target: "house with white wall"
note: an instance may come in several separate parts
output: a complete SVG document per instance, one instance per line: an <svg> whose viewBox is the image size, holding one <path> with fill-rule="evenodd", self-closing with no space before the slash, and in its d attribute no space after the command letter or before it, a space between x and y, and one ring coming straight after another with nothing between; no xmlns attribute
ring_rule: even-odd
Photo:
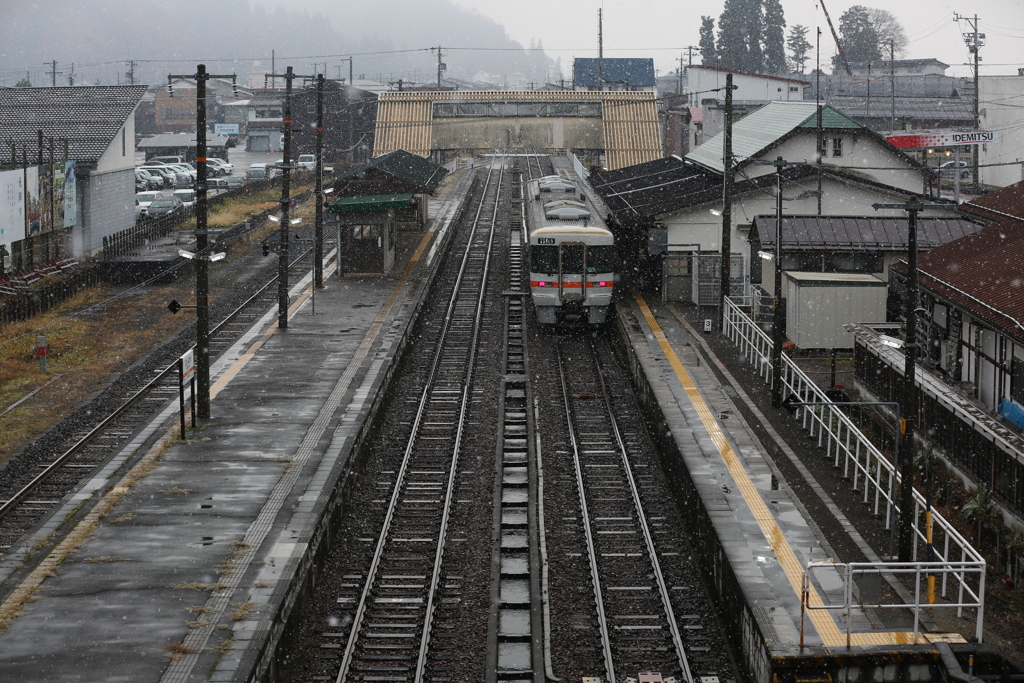
<svg viewBox="0 0 1024 683"><path fill-rule="evenodd" d="M808 80L801 80L779 76L742 72L717 67L700 65L687 66L687 89L690 107L699 107L710 102L722 102L725 98L726 75L733 74L733 101L769 102L774 101L800 101L804 99L804 88L812 83Z"/></svg>
<svg viewBox="0 0 1024 683"><path fill-rule="evenodd" d="M740 294L751 281L751 260L759 256L751 251L750 230L756 216L775 213L777 177L773 161L779 157L789 163L781 173L784 214L836 216L865 215L903 217L906 213L898 209L874 210L874 203L900 203L925 192L924 168L912 158L888 144L883 138L828 106L822 107L821 125L824 154L817 165L817 108L813 102L773 102L746 116L733 126L733 198L729 230L732 256L732 293ZM646 250L643 272L661 281L663 292L687 302L697 297L697 282L706 281L698 299L717 299L716 283L723 228L723 135L718 135L682 158L670 158L613 171L591 174L591 184L611 211L611 219L624 240L634 240L638 249ZM694 282L692 293L687 293L685 282ZM956 214L951 203L949 215Z"/></svg>
<svg viewBox="0 0 1024 683"><path fill-rule="evenodd" d="M1024 127L1022 123L1024 108L1024 75L1000 75L996 76L981 76L979 80L979 119L981 130L997 132L999 136L998 142L981 145L979 153L980 179L981 184L1005 188L1024 179Z"/></svg>
<svg viewBox="0 0 1024 683"><path fill-rule="evenodd" d="M49 140L53 138L55 149L54 160L63 160L66 142L69 160L76 162L77 204L73 221L55 240L60 256L88 257L101 251L104 237L135 225L135 126L135 111L146 92L146 85L130 86L89 86L22 88L0 88L0 141L9 150L12 142L19 153L25 152L30 163L40 160L39 135L44 139L44 160L49 162ZM17 244L20 253L37 254L31 243L26 250ZM22 267L36 264L23 262ZM25 241L39 239L28 236Z"/></svg>

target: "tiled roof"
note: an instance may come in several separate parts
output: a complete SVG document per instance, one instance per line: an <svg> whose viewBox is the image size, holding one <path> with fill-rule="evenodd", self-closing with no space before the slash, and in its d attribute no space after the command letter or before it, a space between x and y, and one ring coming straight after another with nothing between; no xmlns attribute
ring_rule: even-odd
<svg viewBox="0 0 1024 683"><path fill-rule="evenodd" d="M599 87L598 76L600 70L606 85L610 87L626 86L633 87L655 87L655 79L654 60L649 58L603 58L603 64L599 66L599 58L575 58L574 63L574 70L575 82L578 87Z"/></svg>
<svg viewBox="0 0 1024 683"><path fill-rule="evenodd" d="M797 79L775 75L741 71L726 68L703 65L692 65L686 68L690 70L701 70L714 71L738 75L751 76L776 81L782 81L806 85L810 85L812 81L805 79Z"/></svg>
<svg viewBox="0 0 1024 683"><path fill-rule="evenodd" d="M902 217L855 216L782 216L782 246L784 250L819 251L907 251L908 218ZM981 226L961 218L919 218L917 223L918 247L924 252L978 231ZM767 249L775 248L776 219L774 215L760 215L755 218L753 223L762 246Z"/></svg>
<svg viewBox="0 0 1024 683"><path fill-rule="evenodd" d="M152 148L174 148L195 147L197 143L197 137L195 133L165 133L155 135L152 137L141 140L137 146L141 149ZM209 147L225 147L229 139L229 136L223 135L207 134L207 143Z"/></svg>
<svg viewBox="0 0 1024 683"><path fill-rule="evenodd" d="M0 143L8 149L11 141L15 142L20 152L22 145L27 148L30 159L34 158L33 151L38 149L38 131L42 130L45 138L54 137L56 149L63 149L63 140L68 140L69 158L86 163L96 163L146 93L146 85L131 86L91 86L23 88L0 88Z"/></svg>
<svg viewBox="0 0 1024 683"><path fill-rule="evenodd" d="M970 99L950 97L912 97L898 96L895 100L895 115L897 119L943 120L973 124L973 111ZM833 96L829 98L829 103L854 118L890 118L893 113L892 109L893 101L889 95L880 93L869 99L864 95L849 95Z"/></svg>
<svg viewBox="0 0 1024 683"><path fill-rule="evenodd" d="M370 169L376 169L409 183L419 188L422 192L433 193L449 172L443 167L412 153L400 149L375 157L370 161L352 169L332 182L332 185L341 185L345 181L356 177Z"/></svg>
<svg viewBox="0 0 1024 683"><path fill-rule="evenodd" d="M687 163L674 156L611 171L593 171L589 178L589 182L611 211L619 216L650 217L668 212L688 205L695 194L712 190L721 194L721 177L698 166Z"/></svg>
<svg viewBox="0 0 1024 683"><path fill-rule="evenodd" d="M628 222L650 220L695 206L722 201L722 175L675 157L670 157L613 171L594 171L589 178L590 184L620 221ZM824 177L838 180L846 184L876 190L892 196L914 197L914 193L873 181L851 169L823 166L819 168ZM776 182L775 174L767 174L733 184L736 197L746 193L773 189ZM819 167L802 165L785 168L782 173L783 182L789 182L816 176Z"/></svg>
<svg viewBox="0 0 1024 683"><path fill-rule="evenodd" d="M409 207L413 199L413 194L407 193L400 194L376 195L368 195L339 198L330 204L327 210L336 213L365 212L404 208Z"/></svg>
<svg viewBox="0 0 1024 683"><path fill-rule="evenodd" d="M1002 220L1008 218L1015 218L1024 220L1024 181L1022 181L982 196L968 203L961 204L960 209L964 212L994 220Z"/></svg>
<svg viewBox="0 0 1024 683"><path fill-rule="evenodd" d="M1024 267L1024 222L1008 220L990 225L975 233L937 248L921 256L919 261L920 279L922 284L950 298L971 311L995 324L1004 326L1018 336L1024 336Z"/></svg>

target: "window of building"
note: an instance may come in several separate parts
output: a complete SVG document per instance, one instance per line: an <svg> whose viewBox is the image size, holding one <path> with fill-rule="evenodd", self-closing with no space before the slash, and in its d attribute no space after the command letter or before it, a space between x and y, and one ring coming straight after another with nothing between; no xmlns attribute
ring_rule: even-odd
<svg viewBox="0 0 1024 683"><path fill-rule="evenodd" d="M126 129L122 128L121 132L121 136L122 156L126 156Z"/></svg>
<svg viewBox="0 0 1024 683"><path fill-rule="evenodd" d="M1020 404L1024 405L1024 360L1013 356L1011 366L1011 384L1010 395L1011 399Z"/></svg>
<svg viewBox="0 0 1024 683"><path fill-rule="evenodd" d="M833 138L832 143L832 157L843 157L843 138Z"/></svg>
<svg viewBox="0 0 1024 683"><path fill-rule="evenodd" d="M800 88L797 86L790 86L789 88L789 92L799 92Z"/></svg>

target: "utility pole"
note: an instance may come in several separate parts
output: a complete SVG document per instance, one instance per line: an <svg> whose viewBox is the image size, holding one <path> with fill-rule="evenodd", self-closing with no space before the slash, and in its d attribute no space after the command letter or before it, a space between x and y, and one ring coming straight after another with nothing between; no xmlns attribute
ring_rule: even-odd
<svg viewBox="0 0 1024 683"><path fill-rule="evenodd" d="M731 270L731 219L733 184L733 153L732 149L733 103L733 73L726 73L725 114L725 124L723 140L723 199L721 245L719 306L719 330L724 330L725 300L729 293Z"/></svg>
<svg viewBox="0 0 1024 683"><path fill-rule="evenodd" d="M56 70L57 62L56 60L52 60L51 62L47 63L50 67L51 83L52 87L56 87L56 76L64 73Z"/></svg>
<svg viewBox="0 0 1024 683"><path fill-rule="evenodd" d="M894 40L890 40L890 78L891 100L891 132L895 132L896 106L895 80L894 59Z"/></svg>
<svg viewBox="0 0 1024 683"><path fill-rule="evenodd" d="M683 58L681 54L677 60L679 64L677 75L677 95L682 95L683 69Z"/></svg>
<svg viewBox="0 0 1024 683"><path fill-rule="evenodd" d="M963 38L973 56L973 72L975 96L973 113L975 131L980 130L980 81L979 77L980 63L980 48L984 45L983 41L986 36L978 31L979 23L978 14L974 15L973 19L954 13L955 20L966 20L973 31ZM976 192L979 184L978 148L972 152L973 181Z"/></svg>
<svg viewBox="0 0 1024 683"><path fill-rule="evenodd" d="M599 15L598 38L599 46L598 69L598 90L603 91L604 80L603 67L603 8L598 8Z"/></svg>
<svg viewBox="0 0 1024 683"><path fill-rule="evenodd" d="M196 161L197 177L195 189L196 251L193 257L196 262L196 307L197 315L196 348L196 405L198 418L210 419L209 308L210 304L208 268L213 255L209 254L209 235L207 219L207 159L206 82L212 78L231 78L237 95L237 78L235 74L208 74L204 64L198 64L196 74L168 75L168 91L173 94L172 83L175 79L194 79L196 83L197 124L196 129Z"/></svg>
<svg viewBox="0 0 1024 683"><path fill-rule="evenodd" d="M820 167L823 162L824 148L821 96L820 89L821 70L820 61L820 40L822 32L819 27L817 30L817 37L816 58L817 62L816 75L816 142L817 148L815 156L817 168L817 215L822 216L822 176Z"/></svg>
<svg viewBox="0 0 1024 683"><path fill-rule="evenodd" d="M68 80L68 86L74 86L76 74L74 70L74 63L71 63L71 67L70 71L67 76Z"/></svg>
<svg viewBox="0 0 1024 683"><path fill-rule="evenodd" d="M443 52L442 47L438 46L437 48L431 48L437 50L437 57L438 61L437 68L437 89L441 91L442 83L442 72L446 70L446 64L442 62Z"/></svg>
<svg viewBox="0 0 1024 683"><path fill-rule="evenodd" d="M129 60L125 62L129 69L125 74L128 80L129 85L135 85L135 67L137 63L135 60Z"/></svg>
<svg viewBox="0 0 1024 683"><path fill-rule="evenodd" d="M287 329L288 323L289 290L288 279L289 239L291 225L289 220L290 202L290 174L292 167L291 142L292 129L291 100L294 79L311 79L315 76L294 74L293 67L288 66L284 75L274 73L267 75L272 78L282 77L286 80L283 120L283 137L282 196L279 202L281 207L278 250L279 261L278 266L278 303L279 307L278 324L279 329Z"/></svg>
<svg viewBox="0 0 1024 683"><path fill-rule="evenodd" d="M926 209L948 209L948 205L923 203L918 197L911 197L908 202L901 204L872 204L874 209L902 209L908 213L908 277L906 289L905 312L906 329L904 342L905 362L901 403L901 436L899 450L901 454L900 471L901 475L898 562L911 562L915 543L913 528L914 522L913 488L914 466L914 433L918 412L918 403L916 395L916 359L917 355L916 322L918 306L918 276L917 213Z"/></svg>
<svg viewBox="0 0 1024 683"><path fill-rule="evenodd" d="M324 201L323 188L323 116L324 74L320 72L317 76L317 101L316 146L315 189L316 200L315 219L314 272L314 287L321 290L324 286L323 279L323 205ZM338 257L340 262L340 243Z"/></svg>

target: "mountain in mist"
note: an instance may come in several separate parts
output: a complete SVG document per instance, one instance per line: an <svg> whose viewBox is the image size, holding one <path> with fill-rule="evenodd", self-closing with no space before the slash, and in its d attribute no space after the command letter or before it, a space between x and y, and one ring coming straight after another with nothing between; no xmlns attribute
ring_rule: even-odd
<svg viewBox="0 0 1024 683"><path fill-rule="evenodd" d="M0 85L12 85L27 74L33 85L50 85L49 62L57 60L57 85L67 85L74 64L75 84L126 82L127 60L134 60L136 82L163 83L169 73L192 73L197 63L206 63L209 71L236 72L241 76L270 67L272 50L277 56L275 67L280 73L289 65L302 74L328 63L328 75L337 77L342 58L353 54L355 77L394 79L427 83L436 81L437 55L429 48L442 46L449 75L470 81L480 72L508 76L517 73L534 82L557 77L555 66L536 45L529 50L509 38L499 24L478 14L457 7L447 0L376 0L372 2L336 2L313 0L260 4L242 0L147 2L132 0L21 0L5 3L0 31ZM345 59L340 75L347 77L348 63Z"/></svg>

